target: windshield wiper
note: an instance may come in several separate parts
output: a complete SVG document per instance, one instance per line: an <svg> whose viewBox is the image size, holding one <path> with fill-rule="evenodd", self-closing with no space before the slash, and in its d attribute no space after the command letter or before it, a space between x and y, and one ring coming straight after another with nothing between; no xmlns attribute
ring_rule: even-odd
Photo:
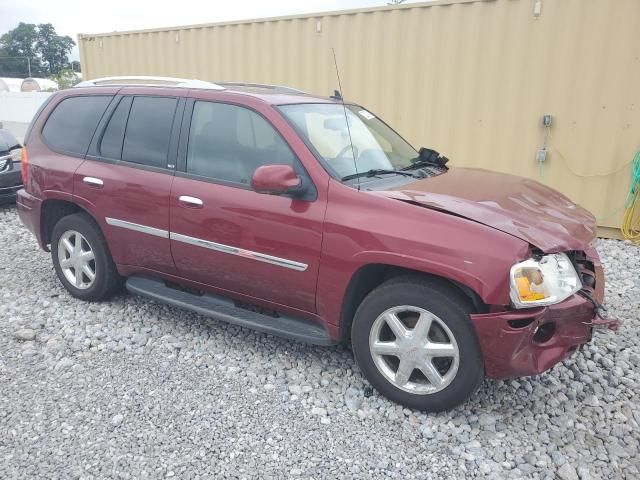
<svg viewBox="0 0 640 480"><path fill-rule="evenodd" d="M446 165L449 159L434 150L422 147L419 152L419 156L410 160L410 165L402 168L403 171L412 170L417 168L428 167L440 168L446 171L448 168Z"/></svg>
<svg viewBox="0 0 640 480"><path fill-rule="evenodd" d="M411 164L405 167L401 168L401 171L407 171L425 167L431 167L446 170L449 168L444 165L434 163L431 161L427 161L416 159L411 162Z"/></svg>
<svg viewBox="0 0 640 480"><path fill-rule="evenodd" d="M402 170L382 169L371 169L364 172L360 172L348 175L341 178L341 181L345 181L361 177L371 177L384 174L395 174L404 176L408 176L416 178L420 178L415 175L411 173Z"/></svg>

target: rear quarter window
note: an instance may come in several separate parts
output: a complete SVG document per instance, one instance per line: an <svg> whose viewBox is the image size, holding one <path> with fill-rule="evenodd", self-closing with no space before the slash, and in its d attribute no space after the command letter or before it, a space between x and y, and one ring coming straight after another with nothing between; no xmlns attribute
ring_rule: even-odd
<svg viewBox="0 0 640 480"><path fill-rule="evenodd" d="M69 97L60 102L49 116L42 131L42 135L47 145L54 150L75 155L85 155L97 126L112 97L103 95Z"/></svg>

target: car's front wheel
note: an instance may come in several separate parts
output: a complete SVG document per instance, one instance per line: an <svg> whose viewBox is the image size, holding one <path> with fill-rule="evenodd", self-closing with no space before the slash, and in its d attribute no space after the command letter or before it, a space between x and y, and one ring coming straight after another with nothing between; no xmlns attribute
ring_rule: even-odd
<svg viewBox="0 0 640 480"><path fill-rule="evenodd" d="M424 281L420 278L408 277L391 280L378 287L365 298L356 313L352 326L352 345L356 360L365 376L375 388L388 398L407 407L428 411L440 411L452 408L466 400L480 385L484 377L483 361L477 337L468 317L468 301L454 289L437 282Z"/></svg>
<svg viewBox="0 0 640 480"><path fill-rule="evenodd" d="M106 299L118 290L122 284L122 279L117 271L102 233L93 220L87 214L79 213L63 217L53 228L51 244L51 252L55 270L59 278L65 287L73 296L84 300L95 301Z"/></svg>

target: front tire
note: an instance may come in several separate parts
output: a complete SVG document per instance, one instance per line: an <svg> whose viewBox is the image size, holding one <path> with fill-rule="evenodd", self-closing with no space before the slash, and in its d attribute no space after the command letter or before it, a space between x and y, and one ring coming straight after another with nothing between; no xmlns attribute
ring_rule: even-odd
<svg viewBox="0 0 640 480"><path fill-rule="evenodd" d="M401 277L384 283L369 294L363 301L356 312L352 326L352 346L356 360L364 375L379 392L391 400L410 408L433 412L448 410L462 403L476 391L484 377L483 359L476 334L468 317L469 301L455 289L445 284L416 277Z"/></svg>
<svg viewBox="0 0 640 480"><path fill-rule="evenodd" d="M90 217L82 213L62 217L53 228L51 244L51 253L54 266L59 279L72 296L87 301L99 301L109 298L122 287L122 278L118 273L109 251L108 247L100 229Z"/></svg>

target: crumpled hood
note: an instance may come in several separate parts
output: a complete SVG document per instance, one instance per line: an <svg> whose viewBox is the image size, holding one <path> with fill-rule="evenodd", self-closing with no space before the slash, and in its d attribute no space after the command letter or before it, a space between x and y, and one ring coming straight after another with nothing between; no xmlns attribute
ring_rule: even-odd
<svg viewBox="0 0 640 480"><path fill-rule="evenodd" d="M596 234L595 218L590 212L579 206L557 191L531 179L479 169L461 168L451 168L447 173L434 177L418 180L410 184L384 191L377 191L372 193L451 213L497 229L526 241L547 253L571 250L584 250Z"/></svg>

